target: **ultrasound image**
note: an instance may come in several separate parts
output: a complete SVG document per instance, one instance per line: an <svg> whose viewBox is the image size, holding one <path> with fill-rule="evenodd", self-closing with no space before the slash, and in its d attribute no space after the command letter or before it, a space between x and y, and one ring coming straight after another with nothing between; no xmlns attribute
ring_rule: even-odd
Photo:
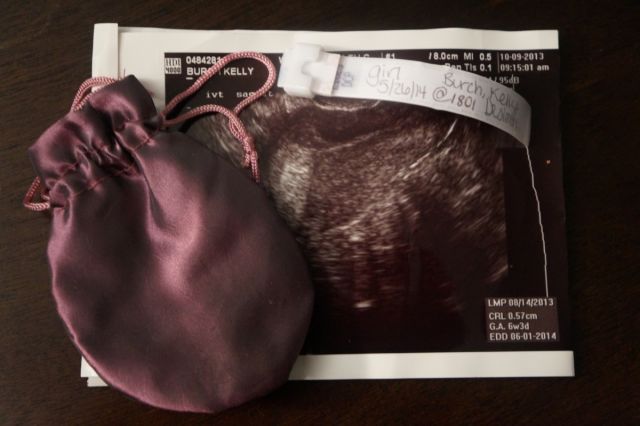
<svg viewBox="0 0 640 426"><path fill-rule="evenodd" d="M279 93L259 100L241 113L241 118L255 138L264 188L270 195L279 213L295 234L306 256L316 289L314 316L304 350L307 354L441 351L452 350L466 339L472 327L484 327L481 310L487 287L499 285L507 275L507 253L501 147L511 143L508 134L470 118L417 106L380 101L366 101L329 98L303 99ZM209 116L196 121L187 132L239 168L243 157L242 146L228 131L225 117Z"/></svg>

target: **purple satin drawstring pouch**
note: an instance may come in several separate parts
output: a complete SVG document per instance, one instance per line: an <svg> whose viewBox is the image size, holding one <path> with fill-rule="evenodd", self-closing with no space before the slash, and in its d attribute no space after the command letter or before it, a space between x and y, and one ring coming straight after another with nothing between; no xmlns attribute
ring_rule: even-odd
<svg viewBox="0 0 640 426"><path fill-rule="evenodd" d="M74 344L105 382L146 404L172 410L215 413L265 394L284 383L303 344L312 311L313 293L305 262L295 240L259 184L257 156L253 142L237 115L244 107L267 92L275 80L275 68L264 55L244 51L224 57L197 80L192 87L175 98L161 114L157 112L148 92L133 75L120 80L91 79L81 86L71 112L51 126L28 151L38 176L25 197L26 208L51 211L52 223L48 251L52 280L52 291L60 315ZM239 58L254 58L269 67L269 78L263 87L231 111L216 105L207 105L170 119L170 112L228 63ZM183 133L169 131L166 127L209 111L226 115L230 131L245 148L245 163L253 179ZM91 94L91 87L105 86ZM39 193L43 201L33 201Z"/></svg>

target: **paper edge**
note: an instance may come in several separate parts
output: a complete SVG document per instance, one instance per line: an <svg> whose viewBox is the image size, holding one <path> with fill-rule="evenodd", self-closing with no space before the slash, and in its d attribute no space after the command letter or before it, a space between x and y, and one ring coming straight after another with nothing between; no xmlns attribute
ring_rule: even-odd
<svg viewBox="0 0 640 426"><path fill-rule="evenodd" d="M92 61L92 77L102 76L118 78L119 58L118 54L119 48L119 29L118 24L95 24L94 29Z"/></svg>
<svg viewBox="0 0 640 426"><path fill-rule="evenodd" d="M369 30L347 31L318 31L262 30L235 29L229 30L168 29L149 27L119 27L119 33L188 33L192 37L216 37L218 42L225 45L241 42L238 38L254 37L258 35L287 38L293 36L299 42L313 42L318 37L324 40L323 47L328 48L333 40L340 46L335 50L391 50L427 49L431 48L472 50L477 49L500 50L555 50L559 49L558 29L523 30L512 31L454 27L427 29ZM403 38L403 49L397 49L398 38ZM267 53L281 53L276 51ZM524 43L527 47L523 48Z"/></svg>
<svg viewBox="0 0 640 426"><path fill-rule="evenodd" d="M575 377L574 351L498 351L492 352L406 353L368 354L300 355L296 361L288 379L294 381L321 380L422 379L467 378ZM108 386L82 358L81 376L87 378L87 387Z"/></svg>

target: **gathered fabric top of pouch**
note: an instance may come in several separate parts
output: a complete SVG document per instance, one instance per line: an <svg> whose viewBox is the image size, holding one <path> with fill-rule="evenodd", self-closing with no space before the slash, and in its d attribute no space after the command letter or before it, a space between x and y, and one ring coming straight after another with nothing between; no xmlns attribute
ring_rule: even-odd
<svg viewBox="0 0 640 426"><path fill-rule="evenodd" d="M106 176L128 173L135 173L135 166L130 152L134 151L149 142L161 124L161 119L148 92L134 76L128 76L93 93L79 110L70 112L47 129L29 150L29 155L45 186L49 191L50 202L52 207L65 205L68 199L94 187Z"/></svg>

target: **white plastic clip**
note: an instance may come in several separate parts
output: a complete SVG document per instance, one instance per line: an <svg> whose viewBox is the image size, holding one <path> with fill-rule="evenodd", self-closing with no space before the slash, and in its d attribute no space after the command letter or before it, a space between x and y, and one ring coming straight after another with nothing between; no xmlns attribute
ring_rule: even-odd
<svg viewBox="0 0 640 426"><path fill-rule="evenodd" d="M325 52L320 46L311 44L297 43L294 47L286 50L283 55L277 84L284 89L288 95L312 98L315 94L327 96L331 96L340 60L340 55Z"/></svg>

